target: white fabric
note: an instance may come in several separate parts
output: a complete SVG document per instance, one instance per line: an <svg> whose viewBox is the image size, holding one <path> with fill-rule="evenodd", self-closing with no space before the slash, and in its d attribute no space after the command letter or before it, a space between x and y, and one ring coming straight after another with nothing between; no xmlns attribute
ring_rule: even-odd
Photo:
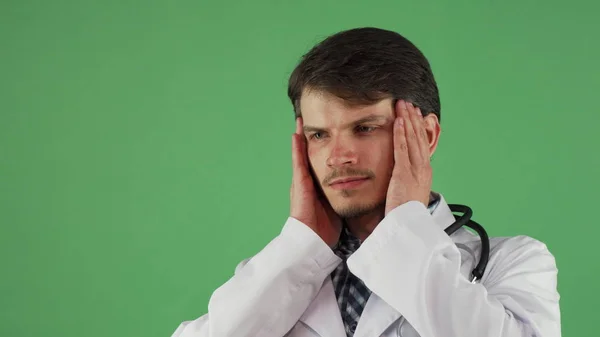
<svg viewBox="0 0 600 337"><path fill-rule="evenodd" d="M388 214L359 248L348 260L349 267L372 291L355 332L354 337L393 336L448 337L518 337L522 336L561 337L559 299L555 259L543 243L525 236L490 239L491 252L486 272L480 283L469 283L470 274L479 259L480 238L462 228L449 238L443 230L455 220L443 196L439 205L432 215L422 203L412 201L398 207ZM308 227L294 218L288 218L280 234L255 256L239 264L233 277L213 293L208 306L208 313L194 320L181 323L171 337L227 337L231 336L292 337L346 337L329 274L341 261L326 244Z"/></svg>

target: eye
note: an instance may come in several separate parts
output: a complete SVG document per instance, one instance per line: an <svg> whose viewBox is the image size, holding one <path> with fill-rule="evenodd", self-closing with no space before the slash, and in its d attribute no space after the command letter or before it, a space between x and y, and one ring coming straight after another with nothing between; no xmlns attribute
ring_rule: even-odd
<svg viewBox="0 0 600 337"><path fill-rule="evenodd" d="M316 132L312 133L309 137L309 139L320 140L324 137L324 134L321 132Z"/></svg>
<svg viewBox="0 0 600 337"><path fill-rule="evenodd" d="M358 125L360 126L357 126L356 130L361 133L368 133L373 131L377 128L370 126Z"/></svg>

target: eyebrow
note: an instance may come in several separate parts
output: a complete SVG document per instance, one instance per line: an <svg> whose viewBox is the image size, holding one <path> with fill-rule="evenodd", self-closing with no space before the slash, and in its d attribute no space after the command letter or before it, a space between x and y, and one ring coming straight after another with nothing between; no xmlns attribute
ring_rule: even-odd
<svg viewBox="0 0 600 337"><path fill-rule="evenodd" d="M388 120L389 119L385 117L380 115L375 115L373 114L357 120L346 124L343 128L346 128L350 126L354 126L359 125L364 123L375 122L384 122ZM306 132L316 132L325 130L326 129L312 126L303 126L303 131Z"/></svg>

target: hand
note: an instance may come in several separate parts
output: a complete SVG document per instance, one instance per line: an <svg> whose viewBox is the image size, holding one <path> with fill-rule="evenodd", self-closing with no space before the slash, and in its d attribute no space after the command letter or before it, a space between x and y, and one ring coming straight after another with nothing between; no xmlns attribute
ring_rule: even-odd
<svg viewBox="0 0 600 337"><path fill-rule="evenodd" d="M306 225L310 228L327 244L332 248L337 244L341 232L342 224L341 220L337 215L323 194L317 188L311 175L308 160L306 140L303 131L302 116L296 119L296 131L292 137L292 151L293 173L292 184L290 192L291 205L290 210L290 216L298 220Z"/></svg>
<svg viewBox="0 0 600 337"><path fill-rule="evenodd" d="M417 200L427 207L432 183L432 169L430 163L429 142L420 109L400 99L395 106L396 116L393 133L394 155L394 166L387 192L385 214L386 215L395 208L409 201Z"/></svg>

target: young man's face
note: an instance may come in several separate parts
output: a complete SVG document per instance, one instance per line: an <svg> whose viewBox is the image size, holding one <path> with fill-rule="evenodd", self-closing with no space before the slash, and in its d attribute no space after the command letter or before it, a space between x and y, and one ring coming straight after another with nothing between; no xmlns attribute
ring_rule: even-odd
<svg viewBox="0 0 600 337"><path fill-rule="evenodd" d="M343 100L323 92L307 91L302 95L300 104L304 125L309 160L317 181L334 210L342 217L347 218L363 215L385 205L386 194L394 163L393 154L393 123L395 116L392 99L386 99L370 106L352 106L345 104ZM360 179L344 183L334 183L341 179Z"/></svg>

